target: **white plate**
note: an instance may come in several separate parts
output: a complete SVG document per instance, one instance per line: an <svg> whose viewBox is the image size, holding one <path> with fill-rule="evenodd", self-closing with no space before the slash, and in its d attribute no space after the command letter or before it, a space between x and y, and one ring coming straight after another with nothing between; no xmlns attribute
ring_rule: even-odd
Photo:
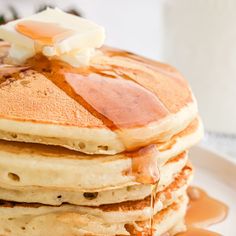
<svg viewBox="0 0 236 236"><path fill-rule="evenodd" d="M193 185L201 187L206 190L209 195L217 199L222 201L228 205L229 209L229 214L226 220L218 224L211 226L210 229L219 233L225 236L236 236L236 163L232 161L229 157L223 156L208 150L201 147L193 147L190 152L190 158L195 168L195 175Z"/></svg>

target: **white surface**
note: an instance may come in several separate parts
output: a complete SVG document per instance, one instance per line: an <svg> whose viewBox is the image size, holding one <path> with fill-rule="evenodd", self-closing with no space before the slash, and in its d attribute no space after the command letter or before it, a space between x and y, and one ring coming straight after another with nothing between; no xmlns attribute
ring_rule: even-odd
<svg viewBox="0 0 236 236"><path fill-rule="evenodd" d="M229 214L226 220L218 224L212 226L209 228L225 236L236 236L236 162L231 161L231 159L217 154L213 152L207 150L200 147L195 147L191 149L190 156L192 162L195 168L195 176L193 184L194 185L201 187L211 196L226 203L229 207Z"/></svg>
<svg viewBox="0 0 236 236"><path fill-rule="evenodd" d="M164 4L163 13L163 46L163 55L162 59L178 68L190 82L198 101L201 114L207 130L225 133L236 134L236 95L235 91L236 87L236 23L236 0L163 0Z"/></svg>
<svg viewBox="0 0 236 236"><path fill-rule="evenodd" d="M218 153L224 154L229 156L236 161L236 135L231 135L219 133L211 132L205 132L205 134L204 138L201 143L201 146L205 147Z"/></svg>

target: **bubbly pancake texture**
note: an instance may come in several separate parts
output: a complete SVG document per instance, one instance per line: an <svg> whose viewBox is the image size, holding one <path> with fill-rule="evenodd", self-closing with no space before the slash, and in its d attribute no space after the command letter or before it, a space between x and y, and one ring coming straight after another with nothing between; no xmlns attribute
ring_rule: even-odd
<svg viewBox="0 0 236 236"><path fill-rule="evenodd" d="M18 190L23 190L28 188L39 187L49 189L72 191L93 192L97 192L131 186L140 184L136 180L135 176L125 170L119 169L119 161L115 162L112 169L106 168L106 163L103 163L104 168L102 169L96 167L96 163L92 163L92 160L82 162L81 167L77 169L77 165L65 168L63 164L63 160L57 165L52 162L48 163L43 163L43 159L41 164L44 168L38 170L40 163L37 159L30 163L30 168L25 168L25 162L21 163L13 159L15 164L8 168L0 158L1 165L4 169L0 176L0 187ZM171 159L173 160L157 167L160 169L161 175L159 183L160 185L164 180L164 183L171 179L173 175L179 172L187 162L188 154L184 152ZM18 171L11 172L13 168Z"/></svg>
<svg viewBox="0 0 236 236"><path fill-rule="evenodd" d="M80 211L79 207L71 205L65 205L58 207L45 206L36 204L17 204L9 202L2 202L0 209L0 234L6 236L13 236L17 235L22 236L30 235L35 236L39 236L48 234L61 236L70 235L80 236L85 235L102 236L107 235L111 236L126 235L135 235L139 232L145 231L149 221L132 221L128 219L124 222L115 222L113 218L110 222L105 221L104 219L95 215L84 214L84 213ZM184 195L179 198L169 206L163 210L154 215L154 226L158 233L154 235L159 235L177 226L179 222L182 222L187 206L187 197Z"/></svg>
<svg viewBox="0 0 236 236"><path fill-rule="evenodd" d="M132 221L141 221L150 219L152 210L150 204L150 196L149 196L141 200L131 201L126 201L119 203L102 205L98 207L84 206L77 206L76 209L80 212L84 214L91 215L98 217L102 219L107 223L117 222ZM162 210L170 205L183 195L184 195L187 187L192 178L192 169L187 165L181 172L178 177L175 178L172 183L165 188L161 191L156 193L156 197L154 207L154 214ZM67 204L61 204L62 208ZM19 204L15 202L16 205L20 205ZM55 206L54 209L58 209Z"/></svg>
<svg viewBox="0 0 236 236"><path fill-rule="evenodd" d="M40 203L50 205L60 205L63 203L68 203L77 205L94 206L98 206L106 204L112 204L127 201L141 200L149 196L151 193L150 185L138 184L140 185L133 185L126 187L117 188L113 189L96 192L69 191L64 188L59 189L51 188L47 188L31 186L18 188L17 187L13 188L12 186L6 185L0 188L0 199L5 200L19 202L25 202ZM172 160L171 163L162 168L161 174L163 176L160 180L157 188L157 192L160 192L176 180L186 179L185 175L186 176L190 176L192 172L190 168L185 167L187 161L181 160Z"/></svg>
<svg viewBox="0 0 236 236"><path fill-rule="evenodd" d="M196 103L188 84L176 70L169 66L149 60L145 58L113 49L104 48L92 59L90 67L75 69L65 63L57 61L50 61L39 55L29 60L27 64L30 68L6 77L2 76L0 81L4 81L0 86L0 138L17 141L32 142L64 146L68 148L91 154L99 153L108 154L113 154L128 150L136 149L154 142L166 142L170 137L186 128L197 115L197 108Z"/></svg>
<svg viewBox="0 0 236 236"><path fill-rule="evenodd" d="M70 190L84 192L98 192L128 186L133 186L136 182L135 177L132 173L133 161L133 157L124 153L111 156L104 156L98 155L90 156L58 147L4 141L0 141L0 166L3 171L1 173L0 187L8 189L24 189L29 186L32 190L36 187L45 187L48 189L53 188L56 192ZM174 174L180 170L186 162L187 157L184 151L197 142L198 142L202 135L201 121L195 120L186 130L172 137L169 142L157 144L154 148L158 151L154 153L154 157L160 170L165 173L166 182ZM173 164L167 162L177 156L179 156ZM141 192L146 194L146 191Z"/></svg>

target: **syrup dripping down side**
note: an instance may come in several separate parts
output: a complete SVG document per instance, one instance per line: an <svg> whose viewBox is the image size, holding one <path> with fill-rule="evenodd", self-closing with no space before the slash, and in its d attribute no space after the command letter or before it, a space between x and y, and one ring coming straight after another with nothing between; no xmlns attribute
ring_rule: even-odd
<svg viewBox="0 0 236 236"><path fill-rule="evenodd" d="M126 155L127 156L132 158L132 170L127 174L131 174L135 177L135 181L140 183L143 184L150 184L151 186L151 192L150 207L151 211L149 225L148 227L142 235L149 236L155 235L154 234L155 229L154 231L153 223L155 203L158 184L160 178L160 174L159 169L157 163L158 149L157 151L156 145L149 145L137 151L131 152L127 152Z"/></svg>
<svg viewBox="0 0 236 236"><path fill-rule="evenodd" d="M156 183L151 185L151 212L152 210L151 214L149 226L149 235L152 236L153 236L155 232L154 225L154 217L155 211L154 213L155 208L156 196L158 186L158 182Z"/></svg>

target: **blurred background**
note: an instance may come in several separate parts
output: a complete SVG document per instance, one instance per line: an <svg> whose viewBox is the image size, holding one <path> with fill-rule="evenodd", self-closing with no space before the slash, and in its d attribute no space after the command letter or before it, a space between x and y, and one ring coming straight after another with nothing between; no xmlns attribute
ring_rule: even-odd
<svg viewBox="0 0 236 236"><path fill-rule="evenodd" d="M131 51L151 58L169 63L178 68L189 81L198 100L200 112L204 122L206 130L206 134L202 144L207 147L236 157L236 26L236 0L134 0L45 0L0 0L0 23L20 17L26 16L45 8L45 6L59 7L64 10L84 17L92 20L105 27L107 36L106 44Z"/></svg>

